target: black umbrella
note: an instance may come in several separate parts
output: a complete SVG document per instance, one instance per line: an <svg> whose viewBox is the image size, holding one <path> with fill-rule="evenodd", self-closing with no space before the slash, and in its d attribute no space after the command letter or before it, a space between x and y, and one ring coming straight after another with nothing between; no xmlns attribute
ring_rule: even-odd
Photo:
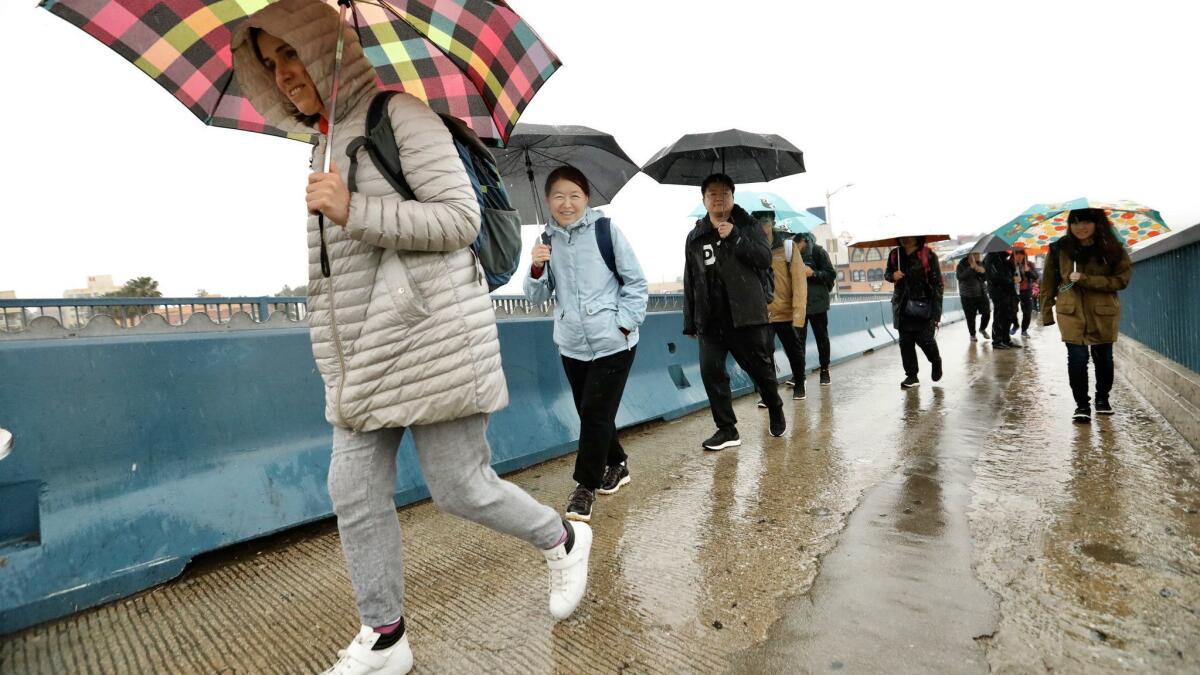
<svg viewBox="0 0 1200 675"><path fill-rule="evenodd" d="M721 132L685 135L673 144L661 149L641 170L661 183L700 186L706 177L717 172L728 174L736 183L753 183L766 182L805 171L802 151L780 136L772 134L758 134L733 129Z"/></svg>
<svg viewBox="0 0 1200 675"><path fill-rule="evenodd" d="M983 237L970 249L970 253L975 253L984 254L996 252L1007 251L1013 246L1001 238L993 234L988 234Z"/></svg>
<svg viewBox="0 0 1200 675"><path fill-rule="evenodd" d="M522 214L522 221L528 223L535 215L538 223L544 222L542 211L542 191L547 175L556 168L568 164L582 171L587 178L591 189L590 206L598 206L610 203L615 195L640 169L619 146L613 136L584 126L566 125L544 125L519 123L515 128L506 147L493 152L514 206Z"/></svg>

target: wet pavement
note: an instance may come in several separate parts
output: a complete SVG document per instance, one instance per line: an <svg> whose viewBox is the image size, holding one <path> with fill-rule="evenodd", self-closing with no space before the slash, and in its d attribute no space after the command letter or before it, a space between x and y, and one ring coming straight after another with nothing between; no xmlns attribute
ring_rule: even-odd
<svg viewBox="0 0 1200 675"><path fill-rule="evenodd" d="M545 607L545 568L536 551L421 504L401 509L408 575L407 620L419 673L942 672L1200 672L1200 470L1197 454L1121 379L1113 396L1120 413L1089 426L1071 425L1064 350L1055 333L1035 334L1029 350L994 354L985 345L968 343L961 323L938 336L948 368L944 382L903 392L897 350L886 349L833 369L834 386L822 388L810 379L809 400L794 403L785 438L766 437L765 416L748 397L738 403L744 447L717 453L702 453L698 443L712 431L707 412L626 432L622 437L631 457L632 484L596 504L591 588L575 617L555 626ZM335 528L328 521L204 557L175 583L0 640L0 673L291 673L320 671L353 634L357 621ZM569 494L571 458L561 458L510 476L541 499L561 508Z"/></svg>

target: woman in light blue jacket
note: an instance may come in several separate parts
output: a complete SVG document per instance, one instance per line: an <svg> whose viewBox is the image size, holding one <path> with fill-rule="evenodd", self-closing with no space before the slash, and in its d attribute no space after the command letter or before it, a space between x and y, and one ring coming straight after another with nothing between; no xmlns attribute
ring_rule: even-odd
<svg viewBox="0 0 1200 675"><path fill-rule="evenodd" d="M591 188L583 172L568 165L551 171L544 188L551 218L533 252L533 264L523 286L526 297L534 303L546 302L556 295L554 335L582 424L574 476L578 484L568 502L567 519L589 522L596 493L613 494L630 481L627 457L617 438L615 419L632 364L647 306L648 285L631 245L603 214L588 207Z"/></svg>

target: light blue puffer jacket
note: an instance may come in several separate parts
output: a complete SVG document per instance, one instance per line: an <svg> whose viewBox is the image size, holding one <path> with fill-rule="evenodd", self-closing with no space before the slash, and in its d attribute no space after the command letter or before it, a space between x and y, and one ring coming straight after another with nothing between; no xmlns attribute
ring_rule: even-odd
<svg viewBox="0 0 1200 675"><path fill-rule="evenodd" d="M545 302L556 296L554 339L562 355L575 360L590 361L630 349L638 343L640 325L644 322L648 298L648 284L632 247L614 223L611 228L616 266L625 284L619 284L603 261L596 238L595 224L604 214L590 207L581 220L565 228L555 223L544 228L551 238L551 259L538 279L533 278L532 267L524 282L524 293L531 302ZM628 337L621 332L621 327L629 331Z"/></svg>

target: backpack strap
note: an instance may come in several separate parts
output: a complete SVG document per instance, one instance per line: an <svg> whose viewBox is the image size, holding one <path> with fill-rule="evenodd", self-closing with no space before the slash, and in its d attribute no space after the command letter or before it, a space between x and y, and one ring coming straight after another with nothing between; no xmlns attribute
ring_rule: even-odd
<svg viewBox="0 0 1200 675"><path fill-rule="evenodd" d="M415 200L416 196L404 176L398 147L387 106L395 91L383 91L376 94L369 105L365 127L366 134L354 139L348 144L346 152L350 160L350 168L348 174L348 189L352 192L356 191L357 158L359 150L365 150L374 165L396 193L409 200Z"/></svg>
<svg viewBox="0 0 1200 675"><path fill-rule="evenodd" d="M606 265L617 281L619 285L623 286L624 282L617 269L611 227L611 218L603 217L598 220L595 225L596 239L601 256Z"/></svg>
<svg viewBox="0 0 1200 675"><path fill-rule="evenodd" d="M917 255L923 266L926 275L927 277L929 272L928 247L922 246Z"/></svg>

